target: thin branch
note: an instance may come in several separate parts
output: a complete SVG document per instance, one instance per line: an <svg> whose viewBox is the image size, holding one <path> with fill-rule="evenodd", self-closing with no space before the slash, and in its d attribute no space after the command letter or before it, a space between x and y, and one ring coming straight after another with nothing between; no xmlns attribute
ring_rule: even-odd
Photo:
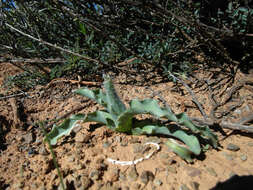
<svg viewBox="0 0 253 190"><path fill-rule="evenodd" d="M220 123L220 125L222 128L226 128L236 130L240 130L248 132L253 133L253 128L252 126L248 126L236 123L230 123L223 121Z"/></svg>
<svg viewBox="0 0 253 190"><path fill-rule="evenodd" d="M66 62L66 60L58 58L54 59L28 59L22 58L16 59L6 58L2 58L1 60L0 58L0 63L6 62L19 63L62 63Z"/></svg>
<svg viewBox="0 0 253 190"><path fill-rule="evenodd" d="M185 87L192 97L192 100L196 105L199 109L201 113L204 118L205 119L209 118L208 117L204 110L202 106L197 99L195 95L195 94L191 89L185 82L178 78L170 72L169 73L170 75L179 82L185 86Z"/></svg>
<svg viewBox="0 0 253 190"><path fill-rule="evenodd" d="M225 128L233 130L237 130L244 131L249 133L253 133L253 126L249 126L243 125L239 123L231 123L223 121L222 120L219 124L219 125L221 128ZM198 118L192 117L189 118L192 120L192 121L197 123L201 125L206 125L211 126L215 124L215 123L212 119L208 119L206 120Z"/></svg>
<svg viewBox="0 0 253 190"><path fill-rule="evenodd" d="M237 123L239 124L244 125L242 124L248 123L252 121L253 121L253 114L251 114L247 116L240 119L241 120Z"/></svg>
<svg viewBox="0 0 253 190"><path fill-rule="evenodd" d="M0 97L0 100L2 100L15 97L20 96L24 96L29 95L27 93L23 92L21 93L10 95Z"/></svg>
<svg viewBox="0 0 253 190"><path fill-rule="evenodd" d="M90 58L82 55L78 53L76 53L71 51L58 46L42 40L40 39L38 39L34 37L19 30L7 23L5 23L6 26L15 31L33 40L41 43L48 46L59 50L67 53L70 54L80 57L87 61L91 61L97 63L101 63L101 62L95 59Z"/></svg>
<svg viewBox="0 0 253 190"><path fill-rule="evenodd" d="M9 50L12 49L10 50L14 49L12 47L1 44L0 45L3 49L7 49Z"/></svg>

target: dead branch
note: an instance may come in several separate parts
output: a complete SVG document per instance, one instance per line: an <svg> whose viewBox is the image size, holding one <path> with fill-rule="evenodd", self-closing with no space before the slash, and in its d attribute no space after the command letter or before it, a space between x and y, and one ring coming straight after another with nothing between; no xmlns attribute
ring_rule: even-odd
<svg viewBox="0 0 253 190"><path fill-rule="evenodd" d="M11 99L10 97L10 102L13 112L13 123L14 127L18 128L23 126L24 124L21 120L19 112L20 111L19 108L17 100L13 97Z"/></svg>
<svg viewBox="0 0 253 190"><path fill-rule="evenodd" d="M100 63L101 65L101 62L95 59L90 58L82 55L78 53L68 50L58 46L42 40L40 39L38 39L32 36L21 31L7 23L5 23L6 26L11 29L35 41L40 42L40 43L59 50L79 57L82 58L87 61L91 61L96 63Z"/></svg>
<svg viewBox="0 0 253 190"><path fill-rule="evenodd" d="M225 128L233 130L237 130L244 131L249 133L253 133L253 126L248 126L238 123L231 123L224 121L222 121L219 123L218 124L221 128ZM191 117L189 118L195 123L202 125L212 126L216 124L213 120L209 118L210 119L204 120L199 118Z"/></svg>
<svg viewBox="0 0 253 190"><path fill-rule="evenodd" d="M175 76L170 72L169 73L170 75L179 82L185 87L192 97L192 99L193 103L197 106L201 113L205 120L206 119L208 118L207 115L202 106L197 99L195 95L195 94L187 84L183 81Z"/></svg>
<svg viewBox="0 0 253 190"><path fill-rule="evenodd" d="M237 123L243 125L246 123L250 123L249 122L253 121L253 114L251 114L247 116L240 119L241 120Z"/></svg>
<svg viewBox="0 0 253 190"><path fill-rule="evenodd" d="M16 59L6 58L1 58L0 61L0 63L8 62L17 63L62 63L66 62L66 60L58 58L52 59L30 59L20 58Z"/></svg>
<svg viewBox="0 0 253 190"><path fill-rule="evenodd" d="M21 96L25 96L29 95L25 92L21 92L23 93L14 94L0 97L0 101L3 100L16 97Z"/></svg>

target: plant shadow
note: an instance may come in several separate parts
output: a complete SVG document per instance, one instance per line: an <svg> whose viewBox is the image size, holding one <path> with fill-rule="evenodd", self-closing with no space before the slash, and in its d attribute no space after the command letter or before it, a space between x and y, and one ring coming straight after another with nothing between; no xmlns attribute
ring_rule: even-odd
<svg viewBox="0 0 253 190"><path fill-rule="evenodd" d="M223 182L219 182L216 186L209 190L237 190L241 189L246 190L252 190L253 184L253 175L246 176L242 176L234 175L227 180Z"/></svg>

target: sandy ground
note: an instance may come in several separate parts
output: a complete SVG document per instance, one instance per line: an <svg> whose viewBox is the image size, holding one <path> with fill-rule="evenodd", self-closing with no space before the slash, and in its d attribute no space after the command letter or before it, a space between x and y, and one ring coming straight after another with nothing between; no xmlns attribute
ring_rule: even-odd
<svg viewBox="0 0 253 190"><path fill-rule="evenodd" d="M219 182L224 181L236 174L241 175L253 175L253 148L252 133L234 132L228 129L223 129L227 136L222 135L219 131L214 132L219 137L220 146L218 150L211 149L199 157L194 159L194 164L187 163L168 149L164 144L166 137L133 136L117 133L104 126L99 127L94 123L82 123L67 137L61 139L54 148L63 178L69 189L81 190L86 189L120 189L125 190L130 189L165 190L188 190L209 190ZM86 99L72 93L72 89L78 89L77 85L64 82L59 82L47 88L40 87L30 92L28 96L22 96L0 100L0 125L3 129L1 153L0 158L0 189L13 190L22 189L26 190L35 189L43 190L58 189L60 181L47 146L43 142L43 133L35 122L56 118L78 107L83 106L78 112L87 113L98 109L97 105ZM192 117L202 117L197 108L192 102L189 93L181 86L177 88L172 82L154 84L149 86L156 92L161 91L161 95L176 113L185 112ZM152 97L152 92L145 87L126 84L116 84L116 88L125 103L134 98L144 99ZM242 115L251 114L253 108L252 89L244 87L237 91L237 96L244 97L244 103L229 114L228 119L235 121ZM153 146L145 145L146 142L155 142L159 144L160 150L154 153L150 159L141 162L133 166L120 166L108 162L108 158L131 161L144 156L154 150ZM194 91L207 113L212 109L206 91L197 86ZM3 79L20 71L7 63L0 65L0 83L3 83ZM121 76L114 79L115 83L126 79ZM229 150L230 144L236 145L237 150ZM0 93L4 94L8 91L2 87Z"/></svg>

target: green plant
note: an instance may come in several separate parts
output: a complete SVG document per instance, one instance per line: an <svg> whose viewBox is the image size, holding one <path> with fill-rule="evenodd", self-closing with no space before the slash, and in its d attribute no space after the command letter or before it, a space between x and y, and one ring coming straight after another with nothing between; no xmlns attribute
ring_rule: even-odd
<svg viewBox="0 0 253 190"><path fill-rule="evenodd" d="M88 113L87 115L81 114L73 115L58 126L54 126L50 133L46 134L46 139L50 144L55 145L60 137L69 134L74 127L77 121L89 122L93 121L104 124L114 131L137 135L147 134L148 135L164 135L176 138L183 142L187 146L182 146L173 140L169 140L166 144L177 154L188 162L192 162L191 154L198 155L201 153L201 147L200 142L197 137L197 133L199 137L207 139L212 146L217 147L217 137L210 131L208 127L202 127L194 125L189 119L185 113L176 114L169 108L160 107L156 100L152 99L139 100L135 99L130 102L128 109L119 98L109 77L105 77L104 86L105 92L101 89L91 90L86 88L82 88L75 91L76 93L89 98L95 101L99 104L103 106L106 110L99 110L92 113ZM184 126L180 128L171 127L174 125L169 126L161 125L161 122L141 121L135 121L134 116L138 114L150 114L160 119L164 118L169 121L175 122L179 126Z"/></svg>
<svg viewBox="0 0 253 190"><path fill-rule="evenodd" d="M66 189L63 181L63 176L60 170L59 166L57 162L55 153L54 153L52 145L51 146L50 141L46 138L45 139L45 143L47 143L50 151L51 157L52 155L53 163L57 171L57 173L60 179L60 185L62 186L60 186L62 190L65 190ZM45 123L46 122L39 122L39 125L43 132L45 136L46 136Z"/></svg>

